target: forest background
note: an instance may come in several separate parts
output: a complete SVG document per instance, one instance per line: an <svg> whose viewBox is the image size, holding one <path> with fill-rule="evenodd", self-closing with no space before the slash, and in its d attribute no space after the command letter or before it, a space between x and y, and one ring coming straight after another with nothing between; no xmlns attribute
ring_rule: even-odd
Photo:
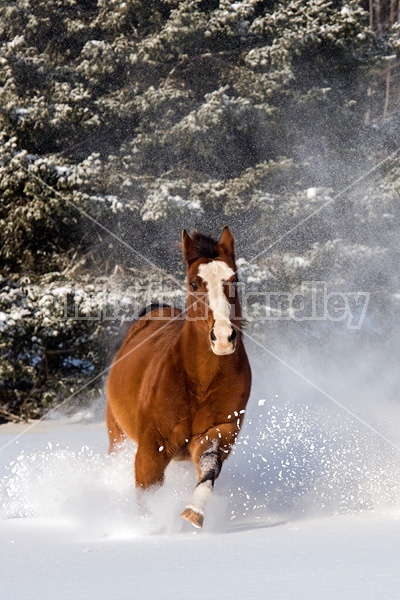
<svg viewBox="0 0 400 600"><path fill-rule="evenodd" d="M376 7L382 3L333 0L181 0L19 0L1 4L0 15L0 422L38 417L61 402L86 403L101 395L107 368L122 334L140 306L153 300L180 302L184 287L184 269L177 245L183 227L217 235L227 222L235 234L240 278L254 298L248 305L248 336L265 349L289 348L292 355L314 350L322 364L340 372L350 359L363 364L364 384L380 378L382 365L398 371L398 346L400 209L400 121L395 80L389 77L400 47L396 2L390 2L390 18L376 22ZM289 306L271 303L271 295L300 294L308 306L318 285L327 294L368 294L368 308L356 328L347 320L297 318ZM388 399L396 400L393 381L384 388ZM262 368L267 368L271 353L257 357ZM269 293L267 306L256 294Z"/></svg>

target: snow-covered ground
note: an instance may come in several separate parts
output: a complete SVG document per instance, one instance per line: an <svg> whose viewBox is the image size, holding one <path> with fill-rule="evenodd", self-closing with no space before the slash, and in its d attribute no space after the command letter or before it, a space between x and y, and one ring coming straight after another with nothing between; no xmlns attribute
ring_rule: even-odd
<svg viewBox="0 0 400 600"><path fill-rule="evenodd" d="M254 400L235 453L226 464L216 487L202 532L178 518L194 486L194 473L190 465L172 464L168 469L164 488L148 496L145 508L137 508L132 480L133 445L128 444L117 457L106 456L107 443L104 423L83 422L77 417L44 421L29 428L25 425L0 426L0 549L1 599L8 600L61 600L202 599L208 595L221 599L322 599L393 600L400 597L400 465L400 456L383 442L342 416L336 418L327 407L282 402L278 397Z"/></svg>

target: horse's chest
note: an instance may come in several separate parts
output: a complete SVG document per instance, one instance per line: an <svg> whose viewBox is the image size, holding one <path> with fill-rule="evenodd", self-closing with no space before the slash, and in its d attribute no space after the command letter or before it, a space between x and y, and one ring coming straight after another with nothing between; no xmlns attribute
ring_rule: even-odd
<svg viewBox="0 0 400 600"><path fill-rule="evenodd" d="M193 435L201 433L213 426L226 421L229 410L224 405L220 398L213 396L206 392L200 393L192 397L190 405L190 427Z"/></svg>

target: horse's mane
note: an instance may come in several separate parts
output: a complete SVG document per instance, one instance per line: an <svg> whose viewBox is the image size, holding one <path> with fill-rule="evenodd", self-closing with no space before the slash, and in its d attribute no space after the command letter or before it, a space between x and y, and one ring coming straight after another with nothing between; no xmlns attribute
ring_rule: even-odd
<svg viewBox="0 0 400 600"><path fill-rule="evenodd" d="M165 308L171 308L171 306L167 304L157 302L153 302L149 305L148 305L141 310L138 315L138 319L158 309L159 310Z"/></svg>
<svg viewBox="0 0 400 600"><path fill-rule="evenodd" d="M218 242L211 237L203 234L197 231L193 231L191 234L191 238L193 242L192 246L189 252L186 256L186 260L190 262L194 261L200 258L209 258L213 259L218 257Z"/></svg>

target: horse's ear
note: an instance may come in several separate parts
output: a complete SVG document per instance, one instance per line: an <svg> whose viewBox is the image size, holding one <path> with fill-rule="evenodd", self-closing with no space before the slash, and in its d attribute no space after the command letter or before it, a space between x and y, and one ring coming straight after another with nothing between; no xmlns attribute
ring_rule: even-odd
<svg viewBox="0 0 400 600"><path fill-rule="evenodd" d="M195 247L195 244L193 240L187 232L185 228L182 232L182 247L184 260L189 261Z"/></svg>
<svg viewBox="0 0 400 600"><path fill-rule="evenodd" d="M234 238L228 226L224 226L219 243L222 246L226 253L234 259Z"/></svg>

